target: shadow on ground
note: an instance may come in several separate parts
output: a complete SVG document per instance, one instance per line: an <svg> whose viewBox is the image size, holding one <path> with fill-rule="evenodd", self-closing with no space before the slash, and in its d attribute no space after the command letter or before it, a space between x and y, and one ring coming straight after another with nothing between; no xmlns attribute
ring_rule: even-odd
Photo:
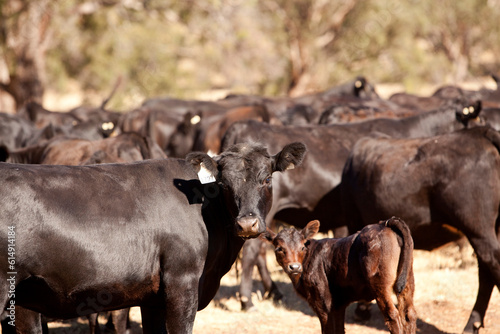
<svg viewBox="0 0 500 334"><path fill-rule="evenodd" d="M283 300L276 303L277 307L283 307L289 310L298 311L310 316L316 316L305 300L296 294L291 283L279 282L274 281L284 296ZM375 303L373 302L370 319L365 321L356 320L355 313L356 304L352 304L347 308L346 315L346 324L355 324L374 328L380 330L387 331L382 314ZM224 301L231 298L236 298L239 291L239 285L221 285L219 291L214 299L216 305L220 307L224 308ZM417 321L417 330L419 333L432 334L452 334L452 333L440 330L433 325L426 322L419 318ZM262 282L258 280L254 280L252 295L253 302L258 307L259 300L264 293Z"/></svg>

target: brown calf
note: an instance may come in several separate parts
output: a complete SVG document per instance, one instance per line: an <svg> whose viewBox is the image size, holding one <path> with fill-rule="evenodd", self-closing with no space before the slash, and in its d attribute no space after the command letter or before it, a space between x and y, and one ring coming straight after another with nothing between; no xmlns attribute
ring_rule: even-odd
<svg viewBox="0 0 500 334"><path fill-rule="evenodd" d="M413 303L414 286L413 267L413 241L407 226L402 219L393 217L386 221L364 227L361 231L344 238L315 240L311 238L319 231L319 220L312 221L302 230L291 228L284 229L277 234L269 230L262 237L274 244L276 259L290 278L298 294L305 298L320 320L323 334L330 333L344 333L345 309L354 301L375 299L385 319L386 324L391 333L415 333L417 316ZM397 307L392 299L394 293L397 297Z"/></svg>

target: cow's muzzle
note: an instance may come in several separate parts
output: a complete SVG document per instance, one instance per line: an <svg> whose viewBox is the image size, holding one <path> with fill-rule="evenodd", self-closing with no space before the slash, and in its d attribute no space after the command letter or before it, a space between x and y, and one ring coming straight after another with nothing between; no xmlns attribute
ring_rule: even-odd
<svg viewBox="0 0 500 334"><path fill-rule="evenodd" d="M253 215L248 215L243 217L238 218L236 224L236 234L241 237L246 239L251 238L255 238L259 236L262 232L260 220L257 216Z"/></svg>

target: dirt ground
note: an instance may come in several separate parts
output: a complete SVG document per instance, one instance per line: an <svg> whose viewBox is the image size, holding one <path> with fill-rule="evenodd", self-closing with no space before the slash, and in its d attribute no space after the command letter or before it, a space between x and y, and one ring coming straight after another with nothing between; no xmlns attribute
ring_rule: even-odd
<svg viewBox="0 0 500 334"><path fill-rule="evenodd" d="M431 334L443 334L460 333L467 321L475 300L478 287L477 276L477 264L471 247L467 244L460 249L457 245L453 244L432 252L416 250L414 256L414 267L416 284L415 299L416 309L418 313L418 333ZM231 270L222 280L222 285L216 297L207 308L197 313L194 330L194 334L205 334L209 333L232 334L261 333L281 334L300 333L305 334L320 333L320 323L305 301L296 295L287 277L276 264L274 256L270 250L268 259L268 263L274 279L285 296L280 305L274 305L270 300L262 300L262 285L255 274L253 299L258 311L247 313L241 312L239 303L236 297L238 286L235 269ZM354 305L350 305L346 319L346 332L352 334L388 333L376 304L372 308L372 317L368 322L356 323L353 315ZM500 296L497 289L495 289L486 315L485 328L480 331L481 334L500 334ZM88 327L85 319L55 322L49 324L50 334L73 334L88 333ZM140 325L140 312L138 308L131 308L131 334L142 333ZM100 318L101 325L107 321L103 314Z"/></svg>

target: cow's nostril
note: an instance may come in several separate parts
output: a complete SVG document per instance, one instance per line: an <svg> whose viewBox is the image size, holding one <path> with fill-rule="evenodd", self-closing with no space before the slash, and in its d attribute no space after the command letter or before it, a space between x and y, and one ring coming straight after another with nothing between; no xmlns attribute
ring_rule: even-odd
<svg viewBox="0 0 500 334"><path fill-rule="evenodd" d="M300 272L301 270L301 265L298 263L293 263L289 265L289 270L293 272Z"/></svg>
<svg viewBox="0 0 500 334"><path fill-rule="evenodd" d="M258 236L259 232L259 220L257 217L253 216L252 217L246 216L248 217L240 218L237 222L237 232L239 236L248 237L254 237Z"/></svg>

